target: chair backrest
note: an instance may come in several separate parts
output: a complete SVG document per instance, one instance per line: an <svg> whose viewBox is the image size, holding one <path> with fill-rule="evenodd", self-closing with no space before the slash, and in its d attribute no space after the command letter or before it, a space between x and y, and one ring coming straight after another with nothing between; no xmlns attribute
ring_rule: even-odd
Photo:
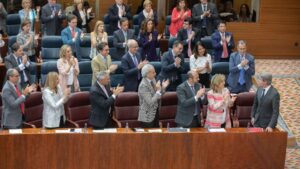
<svg viewBox="0 0 300 169"><path fill-rule="evenodd" d="M91 61L81 61L83 62L79 62L79 66L80 74L79 73L78 78L80 86L81 91L89 91L90 88L92 84L91 85L92 78L92 74L93 74L91 66Z"/></svg>
<svg viewBox="0 0 300 169"><path fill-rule="evenodd" d="M171 15L167 15L169 16L166 16L165 25L165 37L168 39L170 37L170 33L169 29L171 22Z"/></svg>
<svg viewBox="0 0 300 169"><path fill-rule="evenodd" d="M168 122L169 124L169 126L172 127L176 127L175 119L177 108L178 99L177 96L176 92L167 92L162 96L161 101L161 105L159 117L159 121L161 122L163 126L161 127L167 127Z"/></svg>
<svg viewBox="0 0 300 169"><path fill-rule="evenodd" d="M153 65L157 75L160 73L161 69L161 62L156 61L154 62L148 62L152 65Z"/></svg>
<svg viewBox="0 0 300 169"><path fill-rule="evenodd" d="M173 38L169 38L168 42L168 46L169 50L171 48L173 48L173 46L174 42L178 39L175 37L171 37Z"/></svg>
<svg viewBox="0 0 300 169"><path fill-rule="evenodd" d="M138 93L136 92L123 92L125 93L120 93L117 97L115 103L115 109L116 119L121 122L122 127L126 127L125 126L127 122L129 125L129 127L140 127L140 122L136 119L138 119L139 105L139 100Z"/></svg>
<svg viewBox="0 0 300 169"><path fill-rule="evenodd" d="M58 72L57 65L57 61L51 61L47 62L43 62L41 66L41 84L43 87L48 73L54 71L54 72Z"/></svg>
<svg viewBox="0 0 300 169"><path fill-rule="evenodd" d="M133 18L133 28L136 36L140 35L139 34L140 29L139 18L138 20L139 16L140 15L134 15Z"/></svg>
<svg viewBox="0 0 300 169"><path fill-rule="evenodd" d="M29 63L31 64L30 68L31 66L30 73L30 80L29 78L30 83L38 83L37 76L37 70L36 63L34 62Z"/></svg>
<svg viewBox="0 0 300 169"><path fill-rule="evenodd" d="M32 92L28 97L25 102L25 122L35 125L38 128L42 127L43 106L42 93L43 92Z"/></svg>
<svg viewBox="0 0 300 169"><path fill-rule="evenodd" d="M88 90L83 92L78 92L72 93L69 99L65 105L65 111L67 119L68 119L76 123L81 127L84 127L85 122L86 123L88 124L90 113L91 108L89 94Z"/></svg>
<svg viewBox="0 0 300 169"><path fill-rule="evenodd" d="M251 122L251 113L252 107L254 102L255 94L254 92L243 92L245 93L240 93L237 95L236 104L236 112L235 112L237 117L239 121L239 126L242 127L246 127L249 125L247 124Z"/></svg>
<svg viewBox="0 0 300 169"><path fill-rule="evenodd" d="M58 60L59 58L59 53L61 46L62 48L63 43L61 37L62 36L43 36L41 42L41 49L43 62Z"/></svg>
<svg viewBox="0 0 300 169"><path fill-rule="evenodd" d="M112 33L113 32L109 31L109 15L107 14L106 13L103 17L104 27L105 31L109 34L107 35L112 35Z"/></svg>
<svg viewBox="0 0 300 169"><path fill-rule="evenodd" d="M213 48L211 36L208 36L201 38L201 42L205 48L208 53L212 56L214 56L214 48Z"/></svg>
<svg viewBox="0 0 300 169"><path fill-rule="evenodd" d="M216 74L224 74L226 78L227 79L227 78L229 74L229 63L227 62L217 62L212 64L212 69L211 74L212 76ZM227 81L226 79L225 82L226 83L225 86L229 85L227 83Z"/></svg>
<svg viewBox="0 0 300 169"><path fill-rule="evenodd" d="M8 36L14 36L18 34L19 33L21 21L20 20L19 14L9 14L7 15L6 24L7 32Z"/></svg>
<svg viewBox="0 0 300 169"><path fill-rule="evenodd" d="M8 39L8 52L11 53L12 53L12 49L11 48L14 43L17 42L17 36L9 36Z"/></svg>
<svg viewBox="0 0 300 169"><path fill-rule="evenodd" d="M106 12L106 14L104 14L103 19L104 24L109 24L109 16Z"/></svg>
<svg viewBox="0 0 300 169"><path fill-rule="evenodd" d="M113 61L112 64L114 64L118 65L118 66L117 70L113 73L110 74L111 84L112 87L116 87L119 83L119 85L123 85L124 77L124 76L121 66L121 61Z"/></svg>
<svg viewBox="0 0 300 169"><path fill-rule="evenodd" d="M110 48L114 47L113 42L113 36L108 36L108 44Z"/></svg>
<svg viewBox="0 0 300 169"><path fill-rule="evenodd" d="M89 61L91 60L90 56L91 46L91 37L89 36L85 36L81 42L80 45L80 49L81 61Z"/></svg>
<svg viewBox="0 0 300 169"><path fill-rule="evenodd" d="M181 74L182 81L184 81L188 79L188 78L187 74L190 69L189 61L185 61L184 64L184 70Z"/></svg>

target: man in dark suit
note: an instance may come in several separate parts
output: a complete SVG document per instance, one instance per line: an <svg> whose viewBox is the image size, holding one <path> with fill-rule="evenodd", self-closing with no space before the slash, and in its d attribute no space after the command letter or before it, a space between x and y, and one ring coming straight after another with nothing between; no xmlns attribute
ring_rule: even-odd
<svg viewBox="0 0 300 169"><path fill-rule="evenodd" d="M192 22L191 18L187 18L184 20L183 27L183 28L178 31L177 36L177 40L181 41L184 45L183 54L185 58L189 58L192 54L193 47L196 39L195 38L195 33L192 29Z"/></svg>
<svg viewBox="0 0 300 169"><path fill-rule="evenodd" d="M124 17L126 17L129 21L132 17L132 16L130 12L130 8L125 3L124 5L123 0L115 0L116 2L113 6L109 8L108 12L109 18L109 27L108 34L112 34L112 33L122 27L121 26L120 20Z"/></svg>
<svg viewBox="0 0 300 169"><path fill-rule="evenodd" d="M61 28L62 20L65 19L65 14L61 7L61 5L56 3L56 0L48 0L48 3L42 7L42 9L41 20L44 25L43 29L44 33L44 35L60 35L62 27Z"/></svg>
<svg viewBox="0 0 300 169"><path fill-rule="evenodd" d="M73 54L78 60L79 61L81 61L80 47L81 39L83 39L84 34L81 29L77 28L77 18L75 15L71 14L67 17L68 24L69 26L64 29L61 33L61 36L63 43L68 45L71 47Z"/></svg>
<svg viewBox="0 0 300 169"><path fill-rule="evenodd" d="M10 69L11 68L16 69L19 73L21 77L21 79L20 83L22 88L26 87L27 85L31 83L30 80L30 76L31 64L27 56L23 54L23 50L21 46L17 43L14 43L11 48L13 53L7 56L6 56L4 60L6 69Z"/></svg>
<svg viewBox="0 0 300 169"><path fill-rule="evenodd" d="M91 113L90 115L89 122L93 127L94 129L109 128L114 127L114 117L112 113L112 107L116 98L117 95L122 92L124 88L119 86L118 86L111 91L110 88L110 78L109 73L105 71L102 71L98 73L97 78L97 82L94 83L90 90Z"/></svg>
<svg viewBox="0 0 300 169"><path fill-rule="evenodd" d="M278 118L279 112L280 100L280 96L278 92L272 85L272 74L268 73L261 73L258 78L258 83L259 87L257 91L252 109L251 117L251 123L255 126L253 127L258 127L265 128L267 132L272 132L273 130L276 126Z"/></svg>
<svg viewBox="0 0 300 169"><path fill-rule="evenodd" d="M252 86L252 77L255 73L255 64L254 57L250 54L246 52L247 48L246 47L246 42L242 40L240 40L237 46L238 52L235 52L231 54L229 64L229 74L227 79L228 87L231 93L235 93L248 92Z"/></svg>
<svg viewBox="0 0 300 169"><path fill-rule="evenodd" d="M192 17L194 22L194 25L193 25L197 34L197 36L201 36L196 38L199 39L202 37L206 36L210 36L214 31L216 27L216 23L218 22L218 12L215 4L214 4L210 2L208 3L207 1L209 0L200 0L201 3L195 4L193 7L192 13Z"/></svg>
<svg viewBox="0 0 300 169"><path fill-rule="evenodd" d="M113 44L116 49L116 55L111 57L113 57L113 60L121 60L122 56L126 53L128 49L127 47L127 43L129 39L135 39L134 31L132 29L128 29L129 23L128 19L126 18L122 18L120 21L121 27L120 29L115 31L113 35Z"/></svg>
<svg viewBox="0 0 300 169"><path fill-rule="evenodd" d="M35 85L27 86L21 93L21 91L18 85L19 79L20 76L18 71L15 69L9 68L6 74L7 80L3 88L2 93L3 111L2 116L1 127L5 128L6 129L11 129L22 128L22 122L24 118L25 108L24 101L25 103L26 97L26 96L35 90Z"/></svg>
<svg viewBox="0 0 300 169"><path fill-rule="evenodd" d="M131 39L128 42L128 52L122 57L121 66L122 69L124 74L124 90L125 92L132 91L137 91L139 84L142 78L141 75L141 70L146 63L147 65L148 61L146 60L142 61L141 58L140 54L137 52L138 48L138 44L135 40Z"/></svg>
<svg viewBox="0 0 300 169"><path fill-rule="evenodd" d="M165 80L169 80L170 81L170 85L168 86L167 91L175 91L178 85L182 82L181 75L181 74L184 70L184 58L182 54L183 46L182 42L178 41L174 41L172 49L167 52L164 53L162 57L162 62L161 60L162 66L161 71L158 77L161 81Z"/></svg>
<svg viewBox="0 0 300 169"><path fill-rule="evenodd" d="M178 100L177 112L176 114L175 121L177 124L177 126L190 128L191 127L199 127L201 126L201 122L199 118L201 117L201 112L202 102L204 102L205 87L201 87L200 83L198 83L199 79L199 76L197 72L193 71L189 71L187 75L188 75L188 79L177 87L177 91L176 89Z"/></svg>
<svg viewBox="0 0 300 169"><path fill-rule="evenodd" d="M234 39L232 33L228 32L226 32L226 23L222 21L218 25L218 31L212 34L212 43L214 50L214 62L227 62L229 61L229 57L233 50L235 46L234 43Z"/></svg>

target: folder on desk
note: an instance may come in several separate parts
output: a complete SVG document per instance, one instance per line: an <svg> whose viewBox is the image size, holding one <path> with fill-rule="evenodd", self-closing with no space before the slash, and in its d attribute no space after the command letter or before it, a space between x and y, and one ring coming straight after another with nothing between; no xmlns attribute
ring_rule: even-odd
<svg viewBox="0 0 300 169"><path fill-rule="evenodd" d="M170 128L169 127L168 132L190 132L190 129L188 128L176 127L174 128Z"/></svg>

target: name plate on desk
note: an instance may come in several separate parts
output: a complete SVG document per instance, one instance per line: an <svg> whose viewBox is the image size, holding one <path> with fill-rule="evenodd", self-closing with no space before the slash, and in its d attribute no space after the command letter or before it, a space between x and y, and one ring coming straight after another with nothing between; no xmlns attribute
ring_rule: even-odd
<svg viewBox="0 0 300 169"><path fill-rule="evenodd" d="M210 132L225 132L227 131L223 128L211 128L207 130Z"/></svg>
<svg viewBox="0 0 300 169"><path fill-rule="evenodd" d="M168 132L190 132L190 128L187 128L177 127L175 128L170 128L169 127Z"/></svg>
<svg viewBox="0 0 300 169"><path fill-rule="evenodd" d="M115 128L107 128L107 129L93 130L93 133L117 133L117 129Z"/></svg>
<svg viewBox="0 0 300 169"><path fill-rule="evenodd" d="M148 129L148 132L153 133L162 133L162 130L160 129Z"/></svg>
<svg viewBox="0 0 300 169"><path fill-rule="evenodd" d="M22 129L9 129L9 134L22 134Z"/></svg>

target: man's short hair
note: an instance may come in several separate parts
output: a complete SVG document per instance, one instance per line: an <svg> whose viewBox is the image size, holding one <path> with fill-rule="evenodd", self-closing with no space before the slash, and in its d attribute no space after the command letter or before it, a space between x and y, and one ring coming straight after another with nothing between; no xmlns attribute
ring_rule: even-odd
<svg viewBox="0 0 300 169"><path fill-rule="evenodd" d="M177 40L173 43L173 47L177 47L178 45L182 45L183 47L183 43L181 41Z"/></svg>
<svg viewBox="0 0 300 169"><path fill-rule="evenodd" d="M272 74L267 72L261 72L263 73L259 74L258 78L263 81L267 82L268 85L271 85L272 83Z"/></svg>
<svg viewBox="0 0 300 169"><path fill-rule="evenodd" d="M11 78L14 74L14 72L16 69L11 68L7 70L6 75L8 81L10 76Z"/></svg>
<svg viewBox="0 0 300 169"><path fill-rule="evenodd" d="M74 19L76 18L77 20L77 17L75 15L71 14L70 13L67 17L67 22L69 23Z"/></svg>
<svg viewBox="0 0 300 169"><path fill-rule="evenodd" d="M189 25L192 25L193 23L193 22L192 18L188 17L189 18L185 18L184 21L184 22L188 22Z"/></svg>
<svg viewBox="0 0 300 169"><path fill-rule="evenodd" d="M108 74L106 71L101 71L97 74L97 78L96 76L97 80L101 80L105 78Z"/></svg>
<svg viewBox="0 0 300 169"><path fill-rule="evenodd" d="M15 52L21 47L16 41L11 47L12 51Z"/></svg>
<svg viewBox="0 0 300 169"><path fill-rule="evenodd" d="M108 46L108 43L106 42L102 42L98 44L97 45L96 47L98 52L102 51L105 47L106 46Z"/></svg>
<svg viewBox="0 0 300 169"><path fill-rule="evenodd" d="M123 22L128 21L128 18L124 17L123 16L120 20L120 24L121 26Z"/></svg>

